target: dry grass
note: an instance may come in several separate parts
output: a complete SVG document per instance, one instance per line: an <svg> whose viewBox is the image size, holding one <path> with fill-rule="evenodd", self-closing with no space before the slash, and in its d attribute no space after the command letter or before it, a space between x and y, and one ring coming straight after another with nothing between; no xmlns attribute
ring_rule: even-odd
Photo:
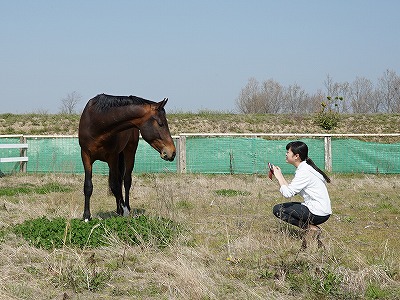
<svg viewBox="0 0 400 300"><path fill-rule="evenodd" d="M277 190L276 183L263 176L247 175L146 174L133 178L132 207L147 214L167 217L185 225L188 230L167 248L162 250L149 246L129 246L111 234L106 237L109 242L107 247L80 250L69 247L48 251L34 248L22 239L10 233L0 238L0 299L400 299L400 268L398 257L400 250L400 216L399 175L332 175L333 183L329 185L334 214L323 227L323 249L318 249L315 242L305 251L301 251L300 231L281 223L273 217L271 210L274 204L284 201ZM83 210L82 175L49 175L16 175L0 178L0 189L27 185L40 186L55 182L72 188L71 192L55 192L46 194L22 193L12 196L0 196L0 227L3 231L15 224L44 215L50 217L81 218ZM243 115L207 113L191 114L168 114L171 134L190 132L227 132L322 133L321 129L313 123L313 116L279 115ZM2 114L0 118L0 134L77 134L79 116L35 114L23 115ZM400 115L345 115L333 133L397 133ZM95 176L91 209L95 217L105 217L115 210L115 200L108 194L107 177ZM222 190L244 192L231 196L215 193Z"/></svg>
<svg viewBox="0 0 400 300"><path fill-rule="evenodd" d="M106 236L110 244L106 247L80 250L68 247L49 251L34 248L24 240L11 234L6 234L0 245L0 299L7 299L113 299L397 299L400 288L400 268L398 260L400 232L399 176L365 175L332 175L333 181L329 188L333 204L334 214L323 227L323 249L318 249L315 242L304 252L300 248L299 230L278 222L271 213L273 205L283 200L278 191L276 183L263 176L249 175L207 175L147 174L134 177L134 190L132 194L132 206L150 215L161 215L184 224L188 230L166 249L160 249L149 246L128 246L113 235ZM40 194L21 194L0 197L0 221L3 229L25 220L42 216L55 217L80 218L83 210L82 175L20 175L8 176L0 179L0 189L30 183L39 186L53 181L74 188L71 192ZM115 201L107 192L107 177L95 176L92 212L94 216L104 216L115 210ZM241 191L237 195L227 196L215 193L224 190Z"/></svg>
<svg viewBox="0 0 400 300"><path fill-rule="evenodd" d="M168 113L168 120L171 133L175 135L182 133L196 133L200 132L211 133L300 133L317 133L326 132L314 123L314 115L290 115L282 114L278 115L262 114L252 114L248 115L240 114L233 114L213 113L212 112L195 114L189 113ZM10 114L0 114L0 134L22 134L45 135L52 134L77 135L79 115L65 115L31 114L16 115ZM330 131L332 133L394 133L399 132L400 114L392 114L357 115L342 115L338 127Z"/></svg>

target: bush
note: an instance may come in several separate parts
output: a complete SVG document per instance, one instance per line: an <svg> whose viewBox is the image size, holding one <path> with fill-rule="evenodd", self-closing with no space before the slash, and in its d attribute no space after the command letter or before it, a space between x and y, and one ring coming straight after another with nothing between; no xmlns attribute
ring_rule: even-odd
<svg viewBox="0 0 400 300"><path fill-rule="evenodd" d="M335 97L333 101L332 98L328 96L328 98L327 96L328 102L322 102L321 105L321 109L316 115L314 120L315 124L316 124L326 130L330 130L333 129L338 126L340 119L340 115L338 109L338 105L337 101L342 101L344 97Z"/></svg>

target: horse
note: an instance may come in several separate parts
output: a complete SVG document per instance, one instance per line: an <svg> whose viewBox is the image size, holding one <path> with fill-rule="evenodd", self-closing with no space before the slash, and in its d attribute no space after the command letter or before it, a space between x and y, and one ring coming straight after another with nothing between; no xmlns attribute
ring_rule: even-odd
<svg viewBox="0 0 400 300"><path fill-rule="evenodd" d="M164 107L169 99L165 98L159 102L152 101L135 96L118 96L99 94L88 101L81 115L79 123L78 136L84 170L84 197L85 197L83 218L85 222L91 220L90 205L90 198L93 192L92 173L93 163L97 160L107 162L109 169L109 187L116 200L117 210L117 215L128 215L130 211L129 194L132 183L132 173L134 166L136 152L139 140L139 131L144 140L160 153L161 158L167 161L173 161L176 154L176 149L169 130ZM125 194L125 202L122 191L122 183L124 184Z"/></svg>

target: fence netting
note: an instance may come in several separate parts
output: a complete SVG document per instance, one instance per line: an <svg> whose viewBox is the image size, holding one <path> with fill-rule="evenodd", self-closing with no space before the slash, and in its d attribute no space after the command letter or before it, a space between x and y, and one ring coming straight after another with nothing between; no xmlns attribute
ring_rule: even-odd
<svg viewBox="0 0 400 300"><path fill-rule="evenodd" d="M232 174L268 174L267 162L279 165L284 173L293 173L293 167L285 162L286 144L294 139L277 139L250 137L226 137L216 136L207 137L187 136L186 141L186 173ZM396 174L400 173L400 142L368 141L351 138L332 138L332 172L343 173L373 173ZM80 149L77 137L26 137L28 145L27 155L29 159L27 166L27 173L64 173L83 174L83 168L80 155ZM143 173L177 172L179 168L179 152L174 162L163 161L158 153L141 138L136 155L134 173ZM310 138L296 138L304 142L309 146L309 156L321 169L325 169L325 152L324 139L320 137ZM94 163L93 172L97 174L108 174L108 167L106 163L98 161ZM0 170L4 173L18 171L19 163L0 163ZM0 149L0 157L15 157L20 155L19 149ZM0 137L0 143L20 143L20 138L6 138ZM175 143L178 149L179 140L175 138Z"/></svg>

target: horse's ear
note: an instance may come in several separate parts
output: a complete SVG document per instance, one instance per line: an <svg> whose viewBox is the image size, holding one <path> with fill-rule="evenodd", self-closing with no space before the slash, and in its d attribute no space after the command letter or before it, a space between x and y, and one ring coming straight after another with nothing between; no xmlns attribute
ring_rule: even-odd
<svg viewBox="0 0 400 300"><path fill-rule="evenodd" d="M168 98L164 98L162 101L158 102L157 109L159 110L163 109L166 104L168 100Z"/></svg>

